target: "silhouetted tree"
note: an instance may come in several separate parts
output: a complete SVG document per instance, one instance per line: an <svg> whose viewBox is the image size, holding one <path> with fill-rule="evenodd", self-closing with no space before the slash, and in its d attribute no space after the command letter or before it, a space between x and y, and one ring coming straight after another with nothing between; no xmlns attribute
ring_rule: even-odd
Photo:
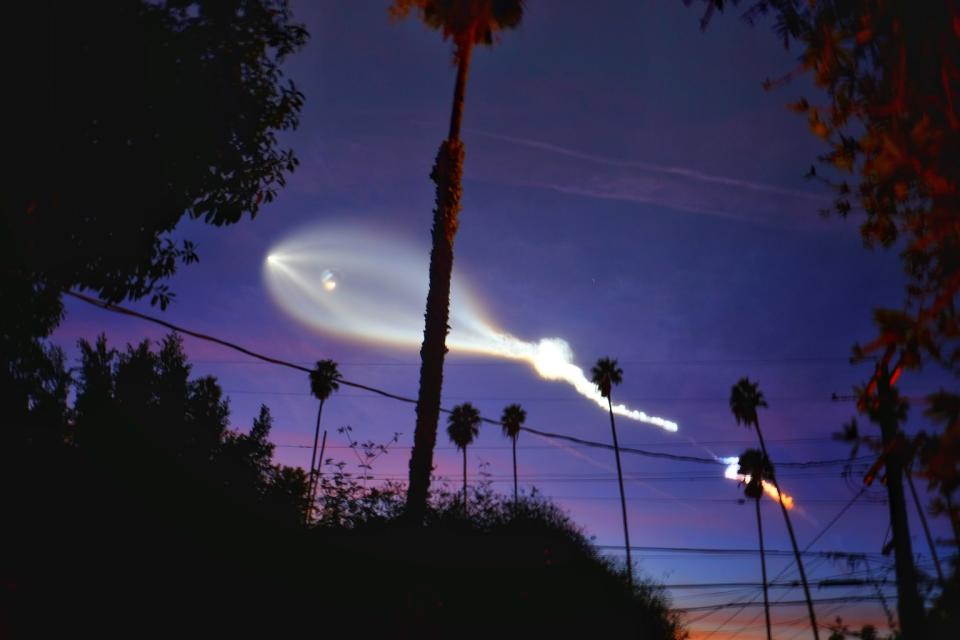
<svg viewBox="0 0 960 640"><path fill-rule="evenodd" d="M512 459L514 487L514 501L518 502L518 488L517 465L516 449L517 439L520 433L522 426L526 419L526 411L518 404L511 404L504 408L501 416L502 430L503 434L511 440L512 452Z"/></svg>
<svg viewBox="0 0 960 640"><path fill-rule="evenodd" d="M882 358L877 364L875 373L870 383L855 390L858 400L858 409L880 428L880 453L875 469L882 465L885 471L885 486L887 491L897 582L897 608L904 637L925 637L925 616L923 602L920 596L912 547L903 478L908 453L906 440L900 425L907 419L908 403L902 398L894 385L895 379L886 358Z"/></svg>
<svg viewBox="0 0 960 640"><path fill-rule="evenodd" d="M73 412L68 402L69 393L73 384L72 374L66 363L66 358L62 349L55 346L41 345L40 357L35 362L38 369L31 374L31 380L25 417L21 414L21 425L27 427L18 433L7 433L7 429L0 428L0 447L12 452L18 451L20 445L49 449L60 445L71 436L69 431L73 418Z"/></svg>
<svg viewBox="0 0 960 640"><path fill-rule="evenodd" d="M729 405L737 423L754 429L757 435L763 457L768 463L770 475L770 481L777 490L779 504L784 517L801 580L804 590L812 631L815 638L819 638L819 631L807 580L799 549L788 511L783 501L782 493L776 478L773 464L767 452L759 423L757 408L768 406L757 383L751 383L748 378L742 378L731 389Z"/></svg>
<svg viewBox="0 0 960 640"><path fill-rule="evenodd" d="M113 373L116 351L108 346L106 335L100 334L93 345L82 339L77 343L81 354L81 364L76 397L74 404L77 424L75 439L80 446L97 446L96 440L103 434L103 429L93 427L98 423L102 425L115 410L115 382Z"/></svg>
<svg viewBox="0 0 960 640"><path fill-rule="evenodd" d="M627 574L629 582L633 585L632 553L629 536L627 511L623 481L619 447L612 406L612 386L618 386L622 381L622 370L615 359L604 357L598 360L591 370L591 380L599 389L603 397L607 399L612 436L615 454L623 524L626 554Z"/></svg>
<svg viewBox="0 0 960 640"><path fill-rule="evenodd" d="M395 0L389 12L394 19L404 18L414 9L427 26L440 31L445 39L450 38L454 45L453 57L457 72L448 137L440 146L431 175L436 185L436 203L433 222L428 294L426 304L424 337L421 352L421 365L416 424L410 463L407 509L411 522L421 523L426 507L440 410L445 343L449 318L450 283L453 265L453 247L460 209L464 148L460 138L466 83L474 45L493 45L497 32L518 26L523 14L523 0Z"/></svg>
<svg viewBox="0 0 960 640"><path fill-rule="evenodd" d="M951 524L955 545L960 551L960 510L954 502L953 496L960 487L960 420L960 396L942 390L928 397L928 407L925 413L933 422L942 426L942 433L934 435L921 434L919 457L922 467L922 473L928 480L928 489L938 492L930 508L934 515L946 515Z"/></svg>
<svg viewBox="0 0 960 640"><path fill-rule="evenodd" d="M763 493L763 481L770 479L772 475L769 462L760 450L748 449L740 455L738 473L749 477L745 484L744 491L747 498L754 501L757 525L762 574L765 621L768 640L772 640L772 632L769 605L767 576L763 533L760 504Z"/></svg>
<svg viewBox="0 0 960 640"><path fill-rule="evenodd" d="M57 1L20 3L7 18L35 55L23 56L8 67L8 78L21 97L9 105L11 126L4 142L10 158L18 158L6 171L0 202L0 358L0 400L8 415L7 425L22 423L34 396L42 392L43 341L62 318L61 292L73 288L90 289L109 302L147 297L164 308L173 294L163 282L182 264L197 261L195 247L188 239L178 244L170 234L184 216L220 226L257 214L263 204L272 201L297 161L277 140L278 132L295 127L304 96L283 78L282 62L306 43L306 30L292 20L286 0L130 0L118 3L83 3Z"/></svg>
<svg viewBox="0 0 960 640"><path fill-rule="evenodd" d="M879 337L853 352L856 358L879 351L892 387L902 368L918 368L924 360L937 362L956 373L960 370L960 320L957 301L960 284L960 225L955 224L960 199L960 40L957 36L958 9L952 0L932 0L918 4L869 0L861 2L799 2L795 0L751 0L744 16L749 22L772 12L778 34L788 46L792 41L800 46L799 67L778 80L765 82L768 89L807 73L826 94L826 100L802 98L791 107L806 118L813 133L824 140L827 151L818 158L827 171L811 166L807 177L823 179L837 195L830 209L842 217L862 214L861 235L867 247L897 248L906 275L905 310L877 310ZM915 593L912 563L905 548L898 550L898 604L904 636L924 636L922 603ZM864 387L879 405L894 406L874 392L879 380L876 373ZM707 0L704 26L714 11L737 1ZM891 501L892 526L906 532L908 522L893 514L903 511ZM946 447L945 455L952 451L954 467L960 465L960 451ZM899 452L885 458L902 467ZM892 429L895 414L889 413L884 420ZM868 413L867 404L859 403L860 413ZM895 481L886 486L900 494Z"/></svg>
<svg viewBox="0 0 960 640"><path fill-rule="evenodd" d="M40 615L54 606L73 632L112 625L118 610L140 619L159 614L172 625L232 625L219 603L245 610L239 625L274 623L293 607L320 602L331 611L363 613L366 636L448 636L462 628L464 613L480 606L486 613L476 630L485 633L507 629L551 635L585 635L602 618L605 630L629 637L675 640L683 637L678 614L672 612L661 588L642 580L629 589L622 576L561 510L536 494L515 499L497 495L481 482L475 489L468 485L469 517L465 517L462 491L434 491L423 527L411 529L403 515L405 487L393 483L369 489L341 468L322 475L322 511L316 527L304 527L303 518L309 487L306 470L271 464L271 413L262 406L250 428L227 428L228 404L214 379L183 376L190 366L177 339L135 344L115 352L102 336L94 345L84 342L73 410L78 423L75 443L61 447L49 465L38 465L39 456L0 467L4 487L14 487L5 503L3 579L16 585L16 597L4 603L3 629L17 636L49 635L51 617ZM457 408L456 422L465 424L467 440L475 438L479 414L467 404ZM360 443L364 469L384 448ZM103 601L118 606L105 612Z"/></svg>
<svg viewBox="0 0 960 640"><path fill-rule="evenodd" d="M311 372L310 377L311 392L319 401L315 433L313 442L309 475L309 484L310 488L305 515L305 520L309 523L316 493L317 476L322 460L317 462L317 449L319 437L321 417L324 404L331 394L339 389L339 384L337 380L341 377L336 363L332 360L320 360Z"/></svg>
<svg viewBox="0 0 960 640"><path fill-rule="evenodd" d="M78 448L105 467L121 475L133 472L154 496L173 496L179 492L194 493L197 487L205 487L230 500L240 510L258 514L290 526L294 506L300 523L309 488L305 474L271 463L274 448L269 438L272 420L268 407L262 406L248 433L229 429L229 404L215 378L207 376L189 380L190 367L179 336L170 335L161 340L156 352L146 340L119 353L109 347L103 335L93 344L80 340L81 362L75 407Z"/></svg>
<svg viewBox="0 0 960 640"><path fill-rule="evenodd" d="M307 475L301 468L282 465L276 465L271 470L270 481L266 488L266 505L269 514L275 522L291 527L299 525L303 522L303 513L308 503L309 485Z"/></svg>
<svg viewBox="0 0 960 640"><path fill-rule="evenodd" d="M447 432L450 439L463 454L463 511L466 516L468 507L467 462L467 448L474 440L478 434L481 421L480 413L471 403L467 402L454 407L448 417L448 425Z"/></svg>
<svg viewBox="0 0 960 640"><path fill-rule="evenodd" d="M261 503L266 500L273 470L272 458L275 446L268 440L272 424L272 417L268 407L261 405L259 413L248 433L229 430L225 433L218 457L219 472L226 490L237 500Z"/></svg>
<svg viewBox="0 0 960 640"><path fill-rule="evenodd" d="M873 0L858 2L801 2L797 0L744 0L746 21L751 22L769 13L784 44L796 43L800 49L798 68L766 85L770 89L805 73L826 93L826 101L801 99L791 107L806 118L812 132L823 140L828 150L818 158L828 174L841 176L827 181L837 194L832 209L843 217L864 214L860 232L867 246L898 247L907 278L906 295L913 323L932 336L928 356L951 367L960 367L960 352L956 298L960 285L960 228L954 222L960 202L960 44L955 25L960 16L953 0L928 0L922 4ZM739 3L734 0L705 0L704 26L715 9ZM817 177L816 167L811 166L809 176Z"/></svg>

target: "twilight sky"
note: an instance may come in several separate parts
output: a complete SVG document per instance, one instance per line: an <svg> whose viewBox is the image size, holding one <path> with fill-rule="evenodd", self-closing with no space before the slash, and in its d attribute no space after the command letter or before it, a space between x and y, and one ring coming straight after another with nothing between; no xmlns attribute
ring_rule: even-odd
<svg viewBox="0 0 960 640"><path fill-rule="evenodd" d="M899 306L902 282L896 255L863 250L854 220L821 219L816 211L830 201L826 189L801 178L822 147L785 103L814 92L802 81L767 94L760 83L793 68L795 52L785 51L766 25L750 28L730 15L718 16L705 34L698 30L699 11L677 1L592 3L530 0L521 29L506 33L498 47L476 51L469 81L463 135L467 150L462 214L454 272L469 282L497 326L525 339L566 338L584 369L605 354L617 358L625 373L614 399L679 422L678 435L626 420L618 421L621 444L692 455L736 455L755 441L734 422L727 405L730 386L745 375L759 381L771 407L760 416L774 462L841 458L848 450L828 438L855 412L852 403L830 401L869 376L869 367L848 364L850 346L873 337L869 312L876 306ZM177 232L197 241L202 261L171 280L178 299L164 315L168 320L304 364L332 357L350 380L416 396L418 351L334 338L301 325L277 307L263 284L263 260L276 242L314 224L354 228L428 251L433 189L428 175L437 146L446 133L454 75L449 44L414 20L391 25L384 1L361 2L294 2L295 14L311 31L311 42L286 69L307 97L300 129L285 138L303 162L280 197L257 218L223 230L187 223ZM756 548L753 508L735 503L742 491L717 468L625 455L632 543L640 546ZM565 385L541 380L528 365L452 353L445 372L444 407L470 400L491 418L510 402L521 402L535 428L608 442L608 416ZM316 408L305 377L188 338L195 374L215 374L230 397L234 427L247 429L261 402L274 412L277 458L286 464L307 464ZM560 446L524 434L519 452L522 483L556 499L600 545L623 544L612 452ZM413 407L345 388L327 402L328 456L356 463L336 427L351 425L355 439L383 442L401 431L400 439L373 469L376 476L404 479L414 423ZM798 499L794 522L801 546L808 544L855 493L856 480L845 481L834 468L781 472L784 488ZM641 571L667 584L703 582L760 582L758 558L637 552ZM879 552L888 529L882 489L874 488L815 544L813 549ZM115 345L164 335L160 328L67 301L68 316L53 338L66 348L103 330ZM498 490L510 490L509 442L488 425L468 455L474 479L483 463ZM688 607L760 597L759 589L672 590L675 606ZM885 623L878 602L820 606L820 617ZM764 637L761 607L740 614L711 637ZM763 511L768 549L790 549L777 505L767 500ZM436 474L458 480L459 456L440 432ZM930 371L903 377L905 394L915 397L940 385L943 375ZM710 613L690 626L694 638L705 637L737 610ZM777 607L774 617L805 638L803 607ZM820 578L845 574L846 566L811 557L809 573ZM869 590L814 589L814 598L875 594ZM914 551L930 562L918 521L913 521ZM884 575L893 559L871 556L875 578ZM775 589L772 599L800 600L802 590ZM774 576L790 559L775 556L767 566ZM914 408L910 428L922 425Z"/></svg>

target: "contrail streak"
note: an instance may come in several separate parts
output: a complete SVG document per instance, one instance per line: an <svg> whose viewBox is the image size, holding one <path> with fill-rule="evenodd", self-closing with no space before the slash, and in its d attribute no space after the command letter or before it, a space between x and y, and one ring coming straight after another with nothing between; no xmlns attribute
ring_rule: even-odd
<svg viewBox="0 0 960 640"><path fill-rule="evenodd" d="M419 346L422 333L422 310L427 291L427 253L400 242L357 229L322 227L303 231L273 247L264 262L264 276L275 301L290 315L312 328L350 339L412 347ZM562 338L545 338L535 342L523 340L494 326L462 280L455 276L451 291L450 333L447 340L448 349L526 362L544 379L565 382L605 411L608 402L576 363L570 345ZM677 423L621 404L611 406L615 414L673 432L678 430Z"/></svg>
<svg viewBox="0 0 960 640"><path fill-rule="evenodd" d="M583 152L541 141L525 138L509 136L473 129L471 132L481 136L514 144L608 166L639 169L645 171L681 177L701 182L760 192L819 201L825 201L823 197L808 192L780 187L758 182L715 175L687 168L629 160L621 160Z"/></svg>
<svg viewBox="0 0 960 640"><path fill-rule="evenodd" d="M725 472L725 477L734 480L744 483L750 482L751 477L748 475L739 474L739 457L717 458L727 466ZM776 502L780 502L780 495L774 485L766 480L761 480L762 488L767 495ZM782 498L783 505L788 509L794 509L794 498L784 492Z"/></svg>

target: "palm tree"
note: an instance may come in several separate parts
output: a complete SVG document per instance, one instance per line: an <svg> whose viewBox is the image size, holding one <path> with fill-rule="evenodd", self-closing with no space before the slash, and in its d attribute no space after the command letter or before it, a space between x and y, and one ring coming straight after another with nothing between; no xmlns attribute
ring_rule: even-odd
<svg viewBox="0 0 960 640"><path fill-rule="evenodd" d="M764 602L764 610L768 640L772 640L772 634L768 596L767 575L765 561L765 551L761 516L760 503L763 493L763 481L771 478L769 462L760 450L748 449L739 457L739 475L749 476L745 486L745 497L754 500L758 533L761 564Z"/></svg>
<svg viewBox="0 0 960 640"><path fill-rule="evenodd" d="M322 464L322 459L317 463L317 448L319 436L322 411L325 402L333 392L339 390L339 385L337 381L341 376L336 362L332 360L322 360L317 362L316 366L310 373L311 393L320 400L318 411L312 450L309 480L309 491L305 519L309 522L314 504L319 468Z"/></svg>
<svg viewBox="0 0 960 640"><path fill-rule="evenodd" d="M471 403L467 402L454 407L449 416L447 432L450 439L463 453L463 505L464 515L467 515L467 457L466 452L467 448L474 440L478 434L481 421L480 413Z"/></svg>
<svg viewBox="0 0 960 640"><path fill-rule="evenodd" d="M788 511L782 499L782 493L776 479L773 465L767 452L759 423L757 408L768 406L757 383L752 383L745 376L732 387L729 405L737 423L749 428L754 428L757 435L762 454L770 466L770 481L776 488L782 513L784 517L801 580L803 587L814 638L819 640L819 630L807 580L799 549Z"/></svg>
<svg viewBox="0 0 960 640"><path fill-rule="evenodd" d="M501 418L502 430L503 434L511 439L512 447L513 472L514 486L514 505L518 504L518 492L517 469L516 447L517 439L523 424L526 418L526 411L518 404L511 404L503 410Z"/></svg>
<svg viewBox="0 0 960 640"><path fill-rule="evenodd" d="M498 31L518 26L523 14L523 0L395 0L389 12L395 18L404 18L414 9L427 26L440 31L445 39L450 38L454 45L453 57L457 72L448 137L440 146L431 175L436 187L428 292L426 304L424 336L421 351L421 366L414 443L410 459L406 514L411 523L421 524L425 512L439 418L446 334L448 330L450 285L453 263L453 242L458 227L464 150L460 137L466 83L474 45L492 45Z"/></svg>
<svg viewBox="0 0 960 640"><path fill-rule="evenodd" d="M591 380L599 389L602 396L608 400L609 415L615 454L621 505L626 554L627 573L629 584L633 587L632 566L632 556L629 537L627 514L619 447L612 406L612 399L611 392L612 386L621 384L623 371L619 368L616 360L605 357L599 359L591 370Z"/></svg>

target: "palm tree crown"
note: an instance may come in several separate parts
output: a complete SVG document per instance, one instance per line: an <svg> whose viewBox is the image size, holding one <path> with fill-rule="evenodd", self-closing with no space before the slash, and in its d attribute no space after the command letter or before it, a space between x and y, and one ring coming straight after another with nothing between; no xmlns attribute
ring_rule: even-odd
<svg viewBox="0 0 960 640"><path fill-rule="evenodd" d="M310 379L311 391L313 395L322 401L326 400L335 391L339 390L339 384L337 381L341 376L336 362L332 360L322 360L317 362L316 366L310 373Z"/></svg>
<svg viewBox="0 0 960 640"><path fill-rule="evenodd" d="M449 416L447 432L450 439L459 449L465 450L474 440L478 436L481 420L480 413L471 403L467 402L454 407Z"/></svg>
<svg viewBox="0 0 960 640"><path fill-rule="evenodd" d="M595 365L591 368L591 381L598 386L601 393L604 398L609 398L612 386L618 386L622 381L623 370L618 365L617 360L607 357L599 359Z"/></svg>
<svg viewBox="0 0 960 640"><path fill-rule="evenodd" d="M414 9L418 12L421 19L428 27L442 32L444 39L451 38L455 44L455 59L459 59L463 51L477 44L490 45L494 44L496 31L518 27L523 15L523 0L395 0L390 9L390 15L396 19L403 19Z"/></svg>
<svg viewBox="0 0 960 640"><path fill-rule="evenodd" d="M751 383L749 379L745 377L739 380L732 388L729 402L731 410L737 423L748 427L756 427L758 423L757 409L761 407L765 408L768 406L761 391L759 390L758 383Z"/></svg>
<svg viewBox="0 0 960 640"><path fill-rule="evenodd" d="M526 411L518 404L512 404L504 408L501 419L503 435L507 436L515 441L519 435L521 428L527 417Z"/></svg>

